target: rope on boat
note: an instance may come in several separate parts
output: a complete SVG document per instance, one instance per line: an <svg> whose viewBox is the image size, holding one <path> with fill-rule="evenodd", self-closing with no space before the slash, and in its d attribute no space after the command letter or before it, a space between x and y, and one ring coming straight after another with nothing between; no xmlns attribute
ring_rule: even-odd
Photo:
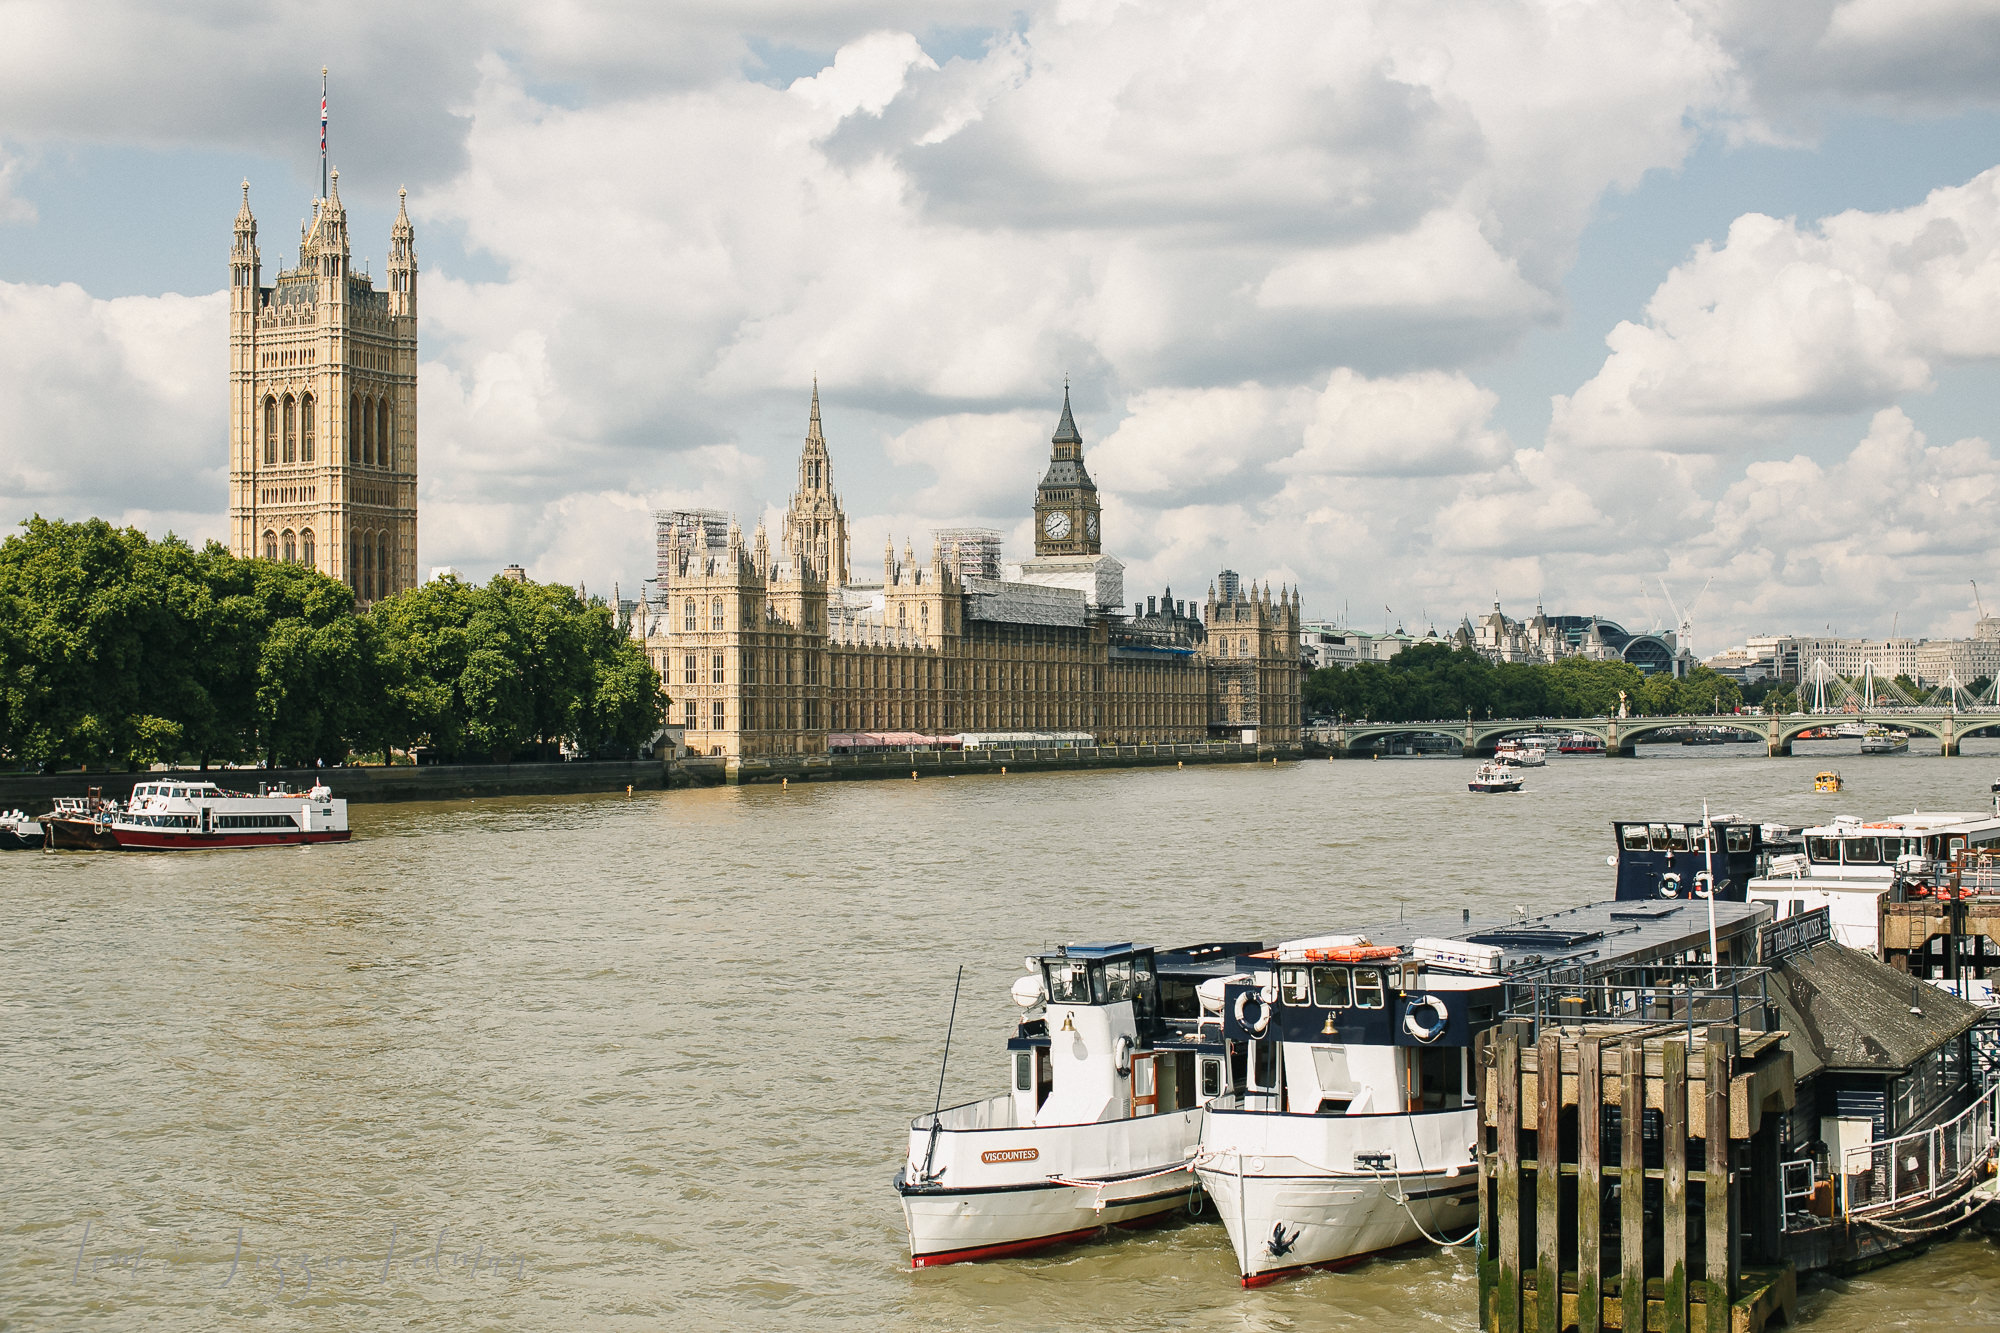
<svg viewBox="0 0 2000 1333"><path fill-rule="evenodd" d="M1093 1205L1094 1210L1101 1213L1107 1205L1101 1192L1110 1186L1141 1182L1194 1169L1195 1161L1186 1161L1144 1174L1117 1177L1101 1180L1078 1179L1052 1174L1047 1178L1051 1183L1074 1188L1098 1190L1098 1196Z"/></svg>
<svg viewBox="0 0 2000 1333"><path fill-rule="evenodd" d="M1893 1234L1909 1236L1921 1236L1953 1228L1968 1220L1978 1211L1993 1201L1992 1196L1980 1197L1976 1188L1951 1204L1946 1205L1946 1209L1957 1208L1957 1215L1938 1223L1900 1226L1875 1218L1864 1216L1851 1218L1852 1222L1880 1228Z"/></svg>

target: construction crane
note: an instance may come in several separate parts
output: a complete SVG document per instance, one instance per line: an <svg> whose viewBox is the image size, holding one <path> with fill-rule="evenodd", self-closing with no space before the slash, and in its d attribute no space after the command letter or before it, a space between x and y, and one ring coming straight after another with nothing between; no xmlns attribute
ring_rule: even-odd
<svg viewBox="0 0 2000 1333"><path fill-rule="evenodd" d="M1684 614L1675 601L1663 578L1658 581L1676 618L1676 654L1685 652L1692 658L1693 618L1713 581L1712 575L1705 583Z"/></svg>
<svg viewBox="0 0 2000 1333"><path fill-rule="evenodd" d="M1975 600L1975 605L1979 613L1979 618L1983 621L1986 617L1981 600L1978 593L1976 580L1970 580Z"/></svg>

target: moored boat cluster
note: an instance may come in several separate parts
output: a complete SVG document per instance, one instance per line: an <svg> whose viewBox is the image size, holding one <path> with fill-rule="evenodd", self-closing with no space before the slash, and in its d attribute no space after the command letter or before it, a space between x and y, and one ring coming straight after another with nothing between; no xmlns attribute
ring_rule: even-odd
<svg viewBox="0 0 2000 1333"><path fill-rule="evenodd" d="M1535 917L1397 923L1294 938L1158 947L1142 943L1068 944L1029 958L1012 994L1023 1011L1007 1050L1008 1087L989 1097L915 1118L897 1181L915 1267L1011 1256L1202 1205L1222 1226L1246 1287L1419 1243L1481 1245L1482 1276L1506 1257L1495 1228L1528 1226L1493 1183L1536 1167L1503 1146L1523 1123L1493 1082L1494 1052L1560 1038L1569 1059L1622 1042L1657 1073L1661 1042L1680 1051L1664 1066L1702 1098L1720 1069L1758 1097L1753 1130L1692 1151L1740 1155L1746 1166L1727 1199L1640 1192L1626 1235L1670 1250L1699 1243L1675 1217L1784 1218L1751 1257L1792 1272L1870 1261L1983 1208L2000 1118L1987 1078L2000 1049L1986 972L2000 973L2000 817L1944 812L1800 829L1736 817L1614 821L1615 897ZM1718 1282L1778 1309L1780 1283L1748 1283L1732 1250ZM1942 1166L1919 1180L1894 1180L1904 1151ZM1577 1226L1574 1194L1546 1218ZM1616 1296L1620 1260L1609 1254L1605 1289ZM1657 1154L1661 1130L1649 1120L1644 1151ZM1641 1097L1674 1097L1654 1076Z"/></svg>

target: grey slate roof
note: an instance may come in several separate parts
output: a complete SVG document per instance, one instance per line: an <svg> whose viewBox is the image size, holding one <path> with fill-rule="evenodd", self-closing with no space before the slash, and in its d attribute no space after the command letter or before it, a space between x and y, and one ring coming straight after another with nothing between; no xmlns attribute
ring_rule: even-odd
<svg viewBox="0 0 2000 1333"><path fill-rule="evenodd" d="M1770 979L1770 994L1781 1011L1781 1026L1790 1032L1796 1078L1825 1070L1889 1073L1908 1068L1938 1046L1977 1025L1984 1011L1937 987L1915 979L1863 953L1835 943L1825 943L1781 962ZM1913 1000L1920 1013L1912 1014Z"/></svg>
<svg viewBox="0 0 2000 1333"><path fill-rule="evenodd" d="M1052 443L1063 444L1082 444L1081 438L1073 419L1070 403L1068 387L1065 385L1062 415L1057 429L1052 438Z"/></svg>

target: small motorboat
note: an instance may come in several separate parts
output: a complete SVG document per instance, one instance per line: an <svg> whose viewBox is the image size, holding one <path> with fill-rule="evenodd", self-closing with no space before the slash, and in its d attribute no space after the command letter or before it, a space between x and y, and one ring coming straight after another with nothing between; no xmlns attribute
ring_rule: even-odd
<svg viewBox="0 0 2000 1333"><path fill-rule="evenodd" d="M45 832L40 822L26 814L24 810L18 808L0 814L0 850L41 849L45 839Z"/></svg>
<svg viewBox="0 0 2000 1333"><path fill-rule="evenodd" d="M1909 736L1905 731L1883 728L1873 728L1862 739L1861 754L1889 754L1907 752L1909 748Z"/></svg>
<svg viewBox="0 0 2000 1333"><path fill-rule="evenodd" d="M1819 792L1838 792L1842 790L1843 783L1840 774L1833 770L1826 770L1818 773L1814 781L1814 791Z"/></svg>
<svg viewBox="0 0 2000 1333"><path fill-rule="evenodd" d="M1523 776L1505 763L1483 763L1468 784L1469 791L1476 793L1492 793L1521 791L1524 781Z"/></svg>
<svg viewBox="0 0 2000 1333"><path fill-rule="evenodd" d="M54 799L52 812L39 821L45 831L45 845L54 849L77 850L116 850L119 844L111 831L111 821L120 809L117 803L104 797L101 788L92 787L84 797L58 797Z"/></svg>

